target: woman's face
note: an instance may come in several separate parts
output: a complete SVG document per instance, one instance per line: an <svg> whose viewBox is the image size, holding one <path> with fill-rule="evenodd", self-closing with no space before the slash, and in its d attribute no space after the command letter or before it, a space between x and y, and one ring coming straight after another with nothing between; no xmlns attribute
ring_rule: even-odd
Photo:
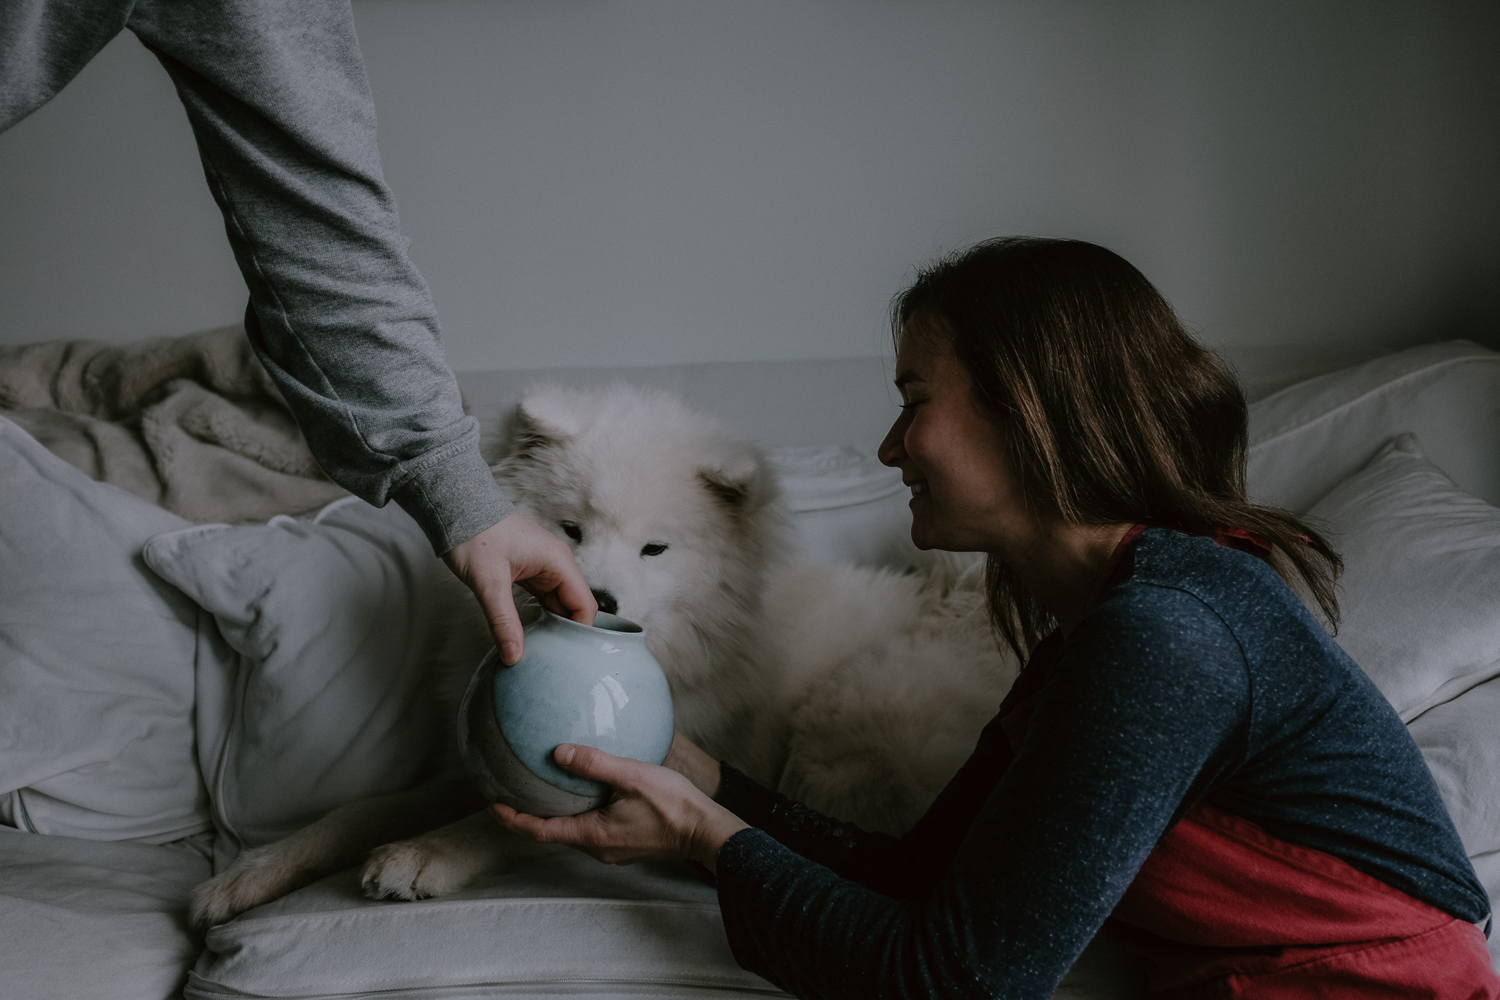
<svg viewBox="0 0 1500 1000"><path fill-rule="evenodd" d="M905 405L877 453L884 464L901 469L903 482L911 488L912 540L921 549L1002 552L1023 534L1031 519L1008 462L1002 430L976 407L967 375L955 357L946 335L913 333L909 328L900 338L896 363L896 383Z"/></svg>

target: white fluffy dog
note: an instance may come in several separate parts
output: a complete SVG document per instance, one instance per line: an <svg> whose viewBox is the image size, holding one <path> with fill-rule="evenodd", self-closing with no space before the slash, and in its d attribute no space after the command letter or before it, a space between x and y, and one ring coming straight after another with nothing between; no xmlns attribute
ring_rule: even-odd
<svg viewBox="0 0 1500 1000"><path fill-rule="evenodd" d="M1014 657L998 652L984 612L982 565L974 558L927 557L908 574L865 568L811 565L795 557L791 525L765 454L669 397L618 387L601 392L533 391L518 410L509 453L495 476L527 517L571 542L576 562L604 608L641 624L672 688L677 727L705 749L800 802L867 828L899 834L911 825L965 759L1017 673ZM415 899L449 892L538 849L498 826L450 766L445 778L411 792L351 803L284 840L243 853L226 871L198 887L191 912L195 926L208 926L360 860L368 852L362 884L370 897ZM444 719L455 719L458 697L492 640L474 601L457 581L452 581L451 620L430 665Z"/></svg>

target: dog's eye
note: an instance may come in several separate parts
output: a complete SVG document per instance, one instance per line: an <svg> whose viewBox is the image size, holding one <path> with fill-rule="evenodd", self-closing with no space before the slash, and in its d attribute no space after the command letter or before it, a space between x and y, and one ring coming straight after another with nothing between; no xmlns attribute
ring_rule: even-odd
<svg viewBox="0 0 1500 1000"><path fill-rule="evenodd" d="M640 555L644 557L653 556L658 556L668 549L668 545L664 543L657 543L653 542L645 545L641 550Z"/></svg>
<svg viewBox="0 0 1500 1000"><path fill-rule="evenodd" d="M568 537L575 541L581 541L582 537L582 533L580 528L575 522L569 521L558 522Z"/></svg>

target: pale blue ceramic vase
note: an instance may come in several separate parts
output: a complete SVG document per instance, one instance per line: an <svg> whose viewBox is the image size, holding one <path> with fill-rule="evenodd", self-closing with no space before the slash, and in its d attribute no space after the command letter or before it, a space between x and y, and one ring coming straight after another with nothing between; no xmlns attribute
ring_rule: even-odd
<svg viewBox="0 0 1500 1000"><path fill-rule="evenodd" d="M562 743L592 746L614 755L660 765L669 751L674 730L670 690L660 666L645 646L643 628L618 616L599 613L592 628L544 611L542 617L526 628L523 657L514 667L504 667L494 649L485 657L470 682L459 711L458 734L462 757L488 800L506 803L519 811L543 817L578 814L601 805L608 786L571 775L554 763L553 750Z"/></svg>

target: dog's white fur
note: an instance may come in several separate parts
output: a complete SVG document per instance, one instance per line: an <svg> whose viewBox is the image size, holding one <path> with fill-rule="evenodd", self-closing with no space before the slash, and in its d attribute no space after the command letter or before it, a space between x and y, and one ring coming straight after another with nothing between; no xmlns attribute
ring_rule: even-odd
<svg viewBox="0 0 1500 1000"><path fill-rule="evenodd" d="M618 603L618 614L641 624L672 688L677 727L700 746L800 802L870 829L898 833L909 827L960 765L1016 675L1015 659L997 651L984 612L982 566L975 558L928 556L909 572L807 564L794 556L790 523L765 454L667 396L618 387L596 392L533 390L518 410L509 454L495 476L526 516L571 542L579 568L592 588ZM195 926L212 925L364 857L363 889L373 897L413 899L442 894L539 849L494 824L474 795L450 767L446 778L414 791L351 803L283 841L244 852L226 871L198 887L191 908ZM455 579L443 639L431 662L432 690L449 720L473 668L492 644L474 599Z"/></svg>

